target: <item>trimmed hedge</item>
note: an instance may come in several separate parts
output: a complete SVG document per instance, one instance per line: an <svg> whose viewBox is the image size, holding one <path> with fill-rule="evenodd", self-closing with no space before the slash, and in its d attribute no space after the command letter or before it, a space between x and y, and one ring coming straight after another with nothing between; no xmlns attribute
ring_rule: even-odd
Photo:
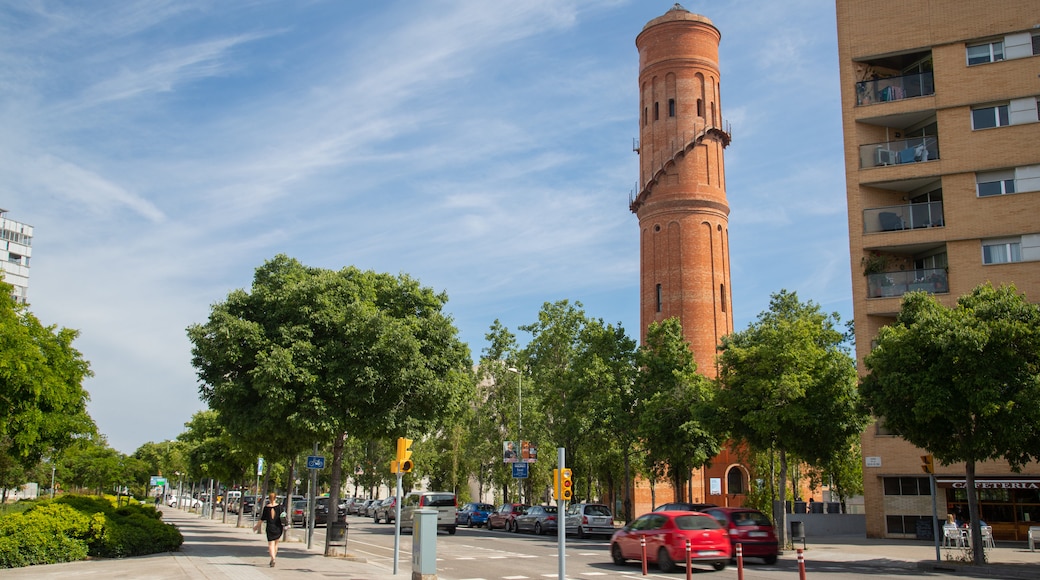
<svg viewBox="0 0 1040 580"><path fill-rule="evenodd" d="M176 527L161 521L161 514L152 507L133 504L117 508L110 499L82 496L64 496L56 500L43 500L23 513L0 518L0 568L7 568L81 560L87 557L128 557L176 550L183 544L183 537Z"/></svg>

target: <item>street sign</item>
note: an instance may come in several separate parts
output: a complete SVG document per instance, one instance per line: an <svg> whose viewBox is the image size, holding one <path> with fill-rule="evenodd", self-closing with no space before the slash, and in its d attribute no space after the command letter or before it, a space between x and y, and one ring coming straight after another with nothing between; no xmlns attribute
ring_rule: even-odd
<svg viewBox="0 0 1040 580"><path fill-rule="evenodd" d="M324 469L325 465L325 456L316 456L312 455L307 457L307 469Z"/></svg>
<svg viewBox="0 0 1040 580"><path fill-rule="evenodd" d="M529 468L529 463L512 463L512 477L519 479L528 478Z"/></svg>
<svg viewBox="0 0 1040 580"><path fill-rule="evenodd" d="M150 486L166 486L166 479L161 476L150 476Z"/></svg>

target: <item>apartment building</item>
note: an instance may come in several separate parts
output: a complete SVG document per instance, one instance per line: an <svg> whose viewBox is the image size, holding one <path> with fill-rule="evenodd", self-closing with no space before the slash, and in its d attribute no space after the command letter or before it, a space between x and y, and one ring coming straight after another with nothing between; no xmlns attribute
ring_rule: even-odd
<svg viewBox="0 0 1040 580"><path fill-rule="evenodd" d="M907 0L879 9L878 3L864 0L836 0L856 350L861 369L880 327L894 322L904 292L924 289L949 306L981 282L1012 283L1032 301L1040 301L1040 39L1040 12L1036 0ZM914 538L930 534L932 507L930 483L921 466L922 451L874 423L862 435L867 533L869 537ZM983 519L993 527L995 538L1025 540L1029 526L1040 519L1040 465L1030 465L1021 473L1013 473L1003 461L978 465L977 482ZM936 466L938 514L967 513L963 465Z"/></svg>
<svg viewBox="0 0 1040 580"><path fill-rule="evenodd" d="M33 227L7 218L5 209L0 209L0 277L7 283L13 285L12 296L16 302L26 303L29 278L29 265L31 254L31 245L33 234Z"/></svg>

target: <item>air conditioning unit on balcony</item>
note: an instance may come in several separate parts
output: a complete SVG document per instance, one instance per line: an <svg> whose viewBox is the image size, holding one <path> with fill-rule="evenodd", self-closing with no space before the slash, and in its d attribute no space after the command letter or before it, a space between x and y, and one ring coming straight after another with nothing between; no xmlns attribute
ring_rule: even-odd
<svg viewBox="0 0 1040 580"><path fill-rule="evenodd" d="M875 165L891 165L897 163L897 153L893 151L880 147L875 150Z"/></svg>

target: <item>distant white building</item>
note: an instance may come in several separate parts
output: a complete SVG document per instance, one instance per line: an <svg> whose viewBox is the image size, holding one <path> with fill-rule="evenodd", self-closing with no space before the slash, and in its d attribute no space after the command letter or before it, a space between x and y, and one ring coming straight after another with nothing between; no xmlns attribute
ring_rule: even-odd
<svg viewBox="0 0 1040 580"><path fill-rule="evenodd" d="M31 254L31 245L34 227L6 218L7 210L0 208L0 272L4 281L13 286L12 295L16 302L27 303L27 293L29 281L29 266Z"/></svg>

